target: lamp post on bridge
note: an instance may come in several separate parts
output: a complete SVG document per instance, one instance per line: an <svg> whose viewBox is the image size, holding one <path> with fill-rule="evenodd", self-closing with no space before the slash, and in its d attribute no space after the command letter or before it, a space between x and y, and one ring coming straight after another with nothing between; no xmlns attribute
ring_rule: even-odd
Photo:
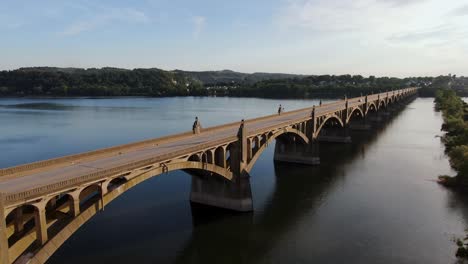
<svg viewBox="0 0 468 264"><path fill-rule="evenodd" d="M193 129L193 134L200 134L201 130L201 125L198 119L198 117L195 117L195 120L193 124L192 131Z"/></svg>
<svg viewBox="0 0 468 264"><path fill-rule="evenodd" d="M281 114L284 110L284 109L280 103L278 110L278 115L282 115Z"/></svg>

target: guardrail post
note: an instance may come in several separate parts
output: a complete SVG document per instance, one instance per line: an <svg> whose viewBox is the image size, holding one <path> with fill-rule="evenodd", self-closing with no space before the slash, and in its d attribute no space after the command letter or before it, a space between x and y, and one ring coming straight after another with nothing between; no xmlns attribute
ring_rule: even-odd
<svg viewBox="0 0 468 264"><path fill-rule="evenodd" d="M5 205L5 195L2 193L0 193L0 264L8 264L9 262L9 249L7 233L6 226Z"/></svg>

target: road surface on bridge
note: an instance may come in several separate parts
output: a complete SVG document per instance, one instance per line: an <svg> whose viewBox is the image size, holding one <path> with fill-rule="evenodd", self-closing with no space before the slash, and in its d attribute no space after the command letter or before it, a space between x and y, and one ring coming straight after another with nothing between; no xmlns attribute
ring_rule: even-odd
<svg viewBox="0 0 468 264"><path fill-rule="evenodd" d="M173 140L168 140L159 144L150 143L141 146L111 151L94 155L82 157L36 168L5 174L0 177L0 191L6 195L30 190L37 187L44 186L79 177L92 173L98 172L139 161L160 156L169 156L174 152L174 157L187 149L187 154L193 153L193 148L199 146L201 147L212 142L218 142L224 139L228 141L237 135L240 123L238 122L217 129L209 130L204 130L199 134L187 134L182 137L178 137ZM245 127L249 135L259 130L275 127L281 128L284 124L311 117L312 107L262 118L245 121ZM341 110L345 108L345 100L328 103L315 107L315 116L318 117L333 112ZM351 107L364 103L365 97L348 98L348 106ZM369 101L377 100L378 94L368 96ZM386 97L387 93L381 93L380 98Z"/></svg>

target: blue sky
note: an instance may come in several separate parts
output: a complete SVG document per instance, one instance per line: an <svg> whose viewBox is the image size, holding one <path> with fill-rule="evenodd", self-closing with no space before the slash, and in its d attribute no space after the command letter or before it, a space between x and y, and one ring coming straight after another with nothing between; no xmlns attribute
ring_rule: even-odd
<svg viewBox="0 0 468 264"><path fill-rule="evenodd" d="M245 72L278 72L312 74L347 74L406 76L449 74L468 75L468 2L460 0L286 0L241 0L233 1L195 0L97 1L21 0L11 1L5 0L0 2L0 69L13 69L26 66L95 67L109 66L127 68L141 68L156 67L164 69L207 70L230 69Z"/></svg>

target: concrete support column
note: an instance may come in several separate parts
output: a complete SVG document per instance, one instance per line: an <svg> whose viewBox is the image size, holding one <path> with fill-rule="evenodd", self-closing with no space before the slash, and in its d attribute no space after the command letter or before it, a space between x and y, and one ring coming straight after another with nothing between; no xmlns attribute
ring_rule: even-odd
<svg viewBox="0 0 468 264"><path fill-rule="evenodd" d="M367 119L368 121L374 123L372 124L377 124L381 123L385 120L385 116L382 113L383 109L380 109L376 112L374 112L368 113Z"/></svg>
<svg viewBox="0 0 468 264"><path fill-rule="evenodd" d="M67 194L68 195L70 196L69 203L70 209L69 214L73 217L77 217L80 213L80 199L79 197L82 190L83 189L79 189Z"/></svg>
<svg viewBox="0 0 468 264"><path fill-rule="evenodd" d="M9 264L9 247L7 233L6 221L5 208L5 203L4 194L0 193L0 264Z"/></svg>
<svg viewBox="0 0 468 264"><path fill-rule="evenodd" d="M47 230L46 213L45 205L40 203L35 205L36 208L34 214L34 218L36 231L37 239L41 245L43 245L47 242L48 238Z"/></svg>
<svg viewBox="0 0 468 264"><path fill-rule="evenodd" d="M231 170L235 175L239 175L241 170L240 166L241 162L241 150L239 142L236 142L232 144L229 150L230 154L229 159L229 165Z"/></svg>
<svg viewBox="0 0 468 264"><path fill-rule="evenodd" d="M20 207L15 210L14 221L15 232L17 233L22 232L24 228L24 224L23 209L24 208Z"/></svg>
<svg viewBox="0 0 468 264"><path fill-rule="evenodd" d="M101 183L101 192L104 196L105 195L108 193L108 188L110 183L112 179L107 179L107 180Z"/></svg>
<svg viewBox="0 0 468 264"><path fill-rule="evenodd" d="M238 141L231 145L230 150L230 167L234 177L231 181L215 175L193 175L190 198L190 202L243 212L253 211L252 197L249 177L244 169L248 162L249 152L251 152L251 140L247 140L244 120L242 120L238 133Z"/></svg>
<svg viewBox="0 0 468 264"><path fill-rule="evenodd" d="M344 127L323 128L320 134L317 138L317 140L321 142L340 143L351 143L351 138L349 132L349 125L345 125Z"/></svg>
<svg viewBox="0 0 468 264"><path fill-rule="evenodd" d="M253 141L252 138L248 138L250 139L247 139L247 161L250 161L252 158L253 157L252 142Z"/></svg>
<svg viewBox="0 0 468 264"><path fill-rule="evenodd" d="M260 139L257 135L256 137L253 138L255 139L253 139L255 143L255 150L254 148L255 152L252 154L256 154L256 150L257 151L259 150L261 146Z"/></svg>
<svg viewBox="0 0 468 264"><path fill-rule="evenodd" d="M243 173L244 168L247 164L248 160L248 156L247 151L248 153L247 136L246 129L245 127L244 120L242 120L241 123L238 134L239 142L240 158L239 171L239 175Z"/></svg>
<svg viewBox="0 0 468 264"><path fill-rule="evenodd" d="M216 165L221 167L226 168L226 149L223 147L221 151L219 151L215 150L215 163Z"/></svg>
<svg viewBox="0 0 468 264"><path fill-rule="evenodd" d="M227 180L221 177L213 176L194 176L192 178L190 200L193 203L201 204L221 208L243 212L248 212L253 210L253 206L251 189L249 176L246 175L238 176L232 181Z"/></svg>
<svg viewBox="0 0 468 264"><path fill-rule="evenodd" d="M378 117L379 116L381 120L386 121L389 117L391 114L389 110L388 112L388 109L381 108L377 113Z"/></svg>
<svg viewBox="0 0 468 264"><path fill-rule="evenodd" d="M274 160L276 162L294 163L298 164L309 165L320 165L320 159L318 150L318 146L315 142L307 145L293 141L289 143L284 142L277 140L275 145Z"/></svg>
<svg viewBox="0 0 468 264"><path fill-rule="evenodd" d="M73 199L71 202L71 206L70 211L73 217L75 217L79 215L80 213L80 203L79 198L77 199Z"/></svg>
<svg viewBox="0 0 468 264"><path fill-rule="evenodd" d="M349 129L354 130L360 130L358 131L366 130L370 130L371 128L371 126L368 120L367 116L361 119L351 121L349 125Z"/></svg>
<svg viewBox="0 0 468 264"><path fill-rule="evenodd" d="M208 163L213 164L215 164L214 159L214 150L208 150L207 152L208 158L207 156Z"/></svg>
<svg viewBox="0 0 468 264"><path fill-rule="evenodd" d="M57 197L54 197L49 200L49 205L51 209L56 208Z"/></svg>

